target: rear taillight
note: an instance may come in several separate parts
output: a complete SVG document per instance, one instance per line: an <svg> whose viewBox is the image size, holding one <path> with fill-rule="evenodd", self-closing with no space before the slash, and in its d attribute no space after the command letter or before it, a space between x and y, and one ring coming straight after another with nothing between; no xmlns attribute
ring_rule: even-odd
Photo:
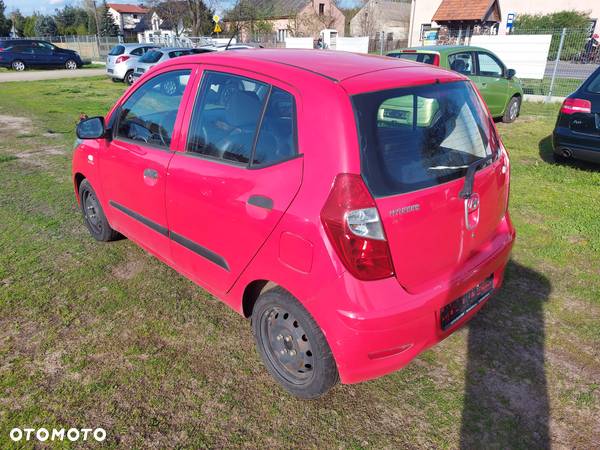
<svg viewBox="0 0 600 450"><path fill-rule="evenodd" d="M352 275L361 280L375 280L389 277L394 274L392 261L389 248L378 212L374 201L360 176L355 174L338 174L335 179L331 191L321 212L321 218L328 236L343 264Z"/></svg>
<svg viewBox="0 0 600 450"><path fill-rule="evenodd" d="M122 55L117 58L115 63L118 64L122 62L124 62L131 58L127 55Z"/></svg>
<svg viewBox="0 0 600 450"><path fill-rule="evenodd" d="M6 49L0 47L0 52L2 52Z"/></svg>
<svg viewBox="0 0 600 450"><path fill-rule="evenodd" d="M574 98L567 98L563 103L560 112L564 114L587 113L591 113L591 103L589 100Z"/></svg>

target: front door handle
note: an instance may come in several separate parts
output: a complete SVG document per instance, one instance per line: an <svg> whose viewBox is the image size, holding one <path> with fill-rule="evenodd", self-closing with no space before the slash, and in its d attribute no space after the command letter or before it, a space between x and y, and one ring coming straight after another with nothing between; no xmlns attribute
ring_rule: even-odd
<svg viewBox="0 0 600 450"><path fill-rule="evenodd" d="M259 195L251 195L247 201L248 204L263 208L270 210L274 209L273 208L273 200L270 198L265 196Z"/></svg>
<svg viewBox="0 0 600 450"><path fill-rule="evenodd" d="M158 179L158 173L156 170L148 168L146 168L143 173L144 177L144 178L157 179Z"/></svg>

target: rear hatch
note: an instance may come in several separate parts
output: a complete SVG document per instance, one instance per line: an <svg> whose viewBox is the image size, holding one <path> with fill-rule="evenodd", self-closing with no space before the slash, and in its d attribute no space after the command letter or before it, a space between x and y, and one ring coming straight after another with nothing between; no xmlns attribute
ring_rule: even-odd
<svg viewBox="0 0 600 450"><path fill-rule="evenodd" d="M116 59L121 55L125 53L125 47L122 45L115 45L110 51L107 56L107 69L112 69L116 63Z"/></svg>
<svg viewBox="0 0 600 450"><path fill-rule="evenodd" d="M492 255L496 237L507 207L508 175L506 154L502 151L493 124L469 81L454 81L406 88L377 91L353 96L360 137L362 176L375 200L389 245L397 280L407 291L417 293L448 280L458 278L473 269L474 262ZM474 169L472 194L469 199L461 196L470 164Z"/></svg>
<svg viewBox="0 0 600 450"><path fill-rule="evenodd" d="M561 111L565 120L572 131L589 135L600 136L600 70L597 70L574 95L565 102ZM565 107L570 100L571 102L571 108Z"/></svg>

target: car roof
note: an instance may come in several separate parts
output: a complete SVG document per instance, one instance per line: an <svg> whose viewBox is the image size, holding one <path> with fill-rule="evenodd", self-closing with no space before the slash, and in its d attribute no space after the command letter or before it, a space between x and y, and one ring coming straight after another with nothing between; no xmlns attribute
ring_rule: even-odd
<svg viewBox="0 0 600 450"><path fill-rule="evenodd" d="M118 46L122 46L126 48L130 48L147 47L160 47L160 46L156 44L146 43L118 43L120 44L115 44L114 48L115 47Z"/></svg>
<svg viewBox="0 0 600 450"><path fill-rule="evenodd" d="M301 72L305 75L309 73L337 82L341 82L350 78L375 72L413 67L421 67L421 64L401 59L338 51L298 49L262 49L236 52L212 52L188 56L183 56L166 64L180 64L184 61L189 62L210 63L256 70L257 66L261 68L262 73L281 76L285 70ZM439 71L438 77L464 79L461 75L449 72L444 69L428 66L428 71Z"/></svg>
<svg viewBox="0 0 600 450"><path fill-rule="evenodd" d="M427 52L448 53L456 51L490 51L480 47L475 46L459 45L428 45L430 46L409 47L400 49L389 53L395 53L404 51L409 50L419 52Z"/></svg>

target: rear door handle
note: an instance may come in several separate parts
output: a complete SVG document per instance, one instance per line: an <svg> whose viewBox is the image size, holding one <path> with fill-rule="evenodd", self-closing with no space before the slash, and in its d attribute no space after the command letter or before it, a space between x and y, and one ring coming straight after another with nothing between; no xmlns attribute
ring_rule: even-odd
<svg viewBox="0 0 600 450"><path fill-rule="evenodd" d="M156 170L148 168L146 168L143 173L144 177L145 178L158 179L158 173Z"/></svg>
<svg viewBox="0 0 600 450"><path fill-rule="evenodd" d="M274 209L273 208L273 200L270 198L265 196L259 195L251 195L247 201L248 204L263 208L270 210Z"/></svg>

